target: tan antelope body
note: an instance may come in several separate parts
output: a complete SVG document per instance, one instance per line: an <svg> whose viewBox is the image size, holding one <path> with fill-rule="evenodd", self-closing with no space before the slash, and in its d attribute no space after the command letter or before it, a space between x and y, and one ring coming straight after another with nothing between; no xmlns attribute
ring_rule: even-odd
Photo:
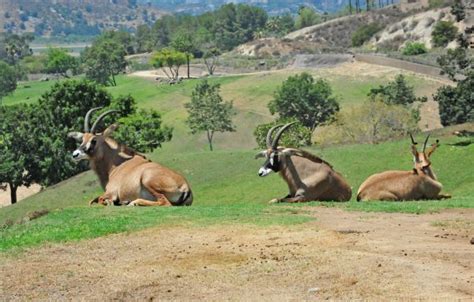
<svg viewBox="0 0 474 302"><path fill-rule="evenodd" d="M74 132L68 135L81 142L80 146L73 154L73 158L77 161L88 159L91 167L98 176L101 184L105 191L103 195L91 201L107 205L113 204L118 205L140 205L145 206L168 205L191 205L193 200L191 188L185 178L176 172L157 163L152 162L130 148L120 144L109 137L117 126L113 125L106 129L103 134L95 134L94 131L97 125L105 116L114 111L108 111L99 116L89 132L88 121L91 113L99 108L93 108L86 114L84 133Z"/></svg>
<svg viewBox="0 0 474 302"><path fill-rule="evenodd" d="M288 202L327 201L348 201L351 197L352 192L350 187L342 175L335 171L329 163L314 155L300 149L277 147L278 142L283 132L292 124L288 124L282 127L280 126L273 127L267 134L267 145L268 149L259 153L256 157L265 157L266 161L259 171L259 176L263 177L267 175L271 172L279 172L287 184L289 189L289 195L283 198L270 200L270 202ZM271 138L272 134L279 127L281 127L272 143Z"/></svg>
<svg viewBox="0 0 474 302"><path fill-rule="evenodd" d="M449 198L449 195L439 195L442 189L442 185L437 179L431 167L430 156L438 146L438 141L434 144L426 152L426 146L429 136L425 140L423 152L417 152L416 143L412 136L412 153L414 157L414 169L411 171L387 171L373 175L363 182L358 191L357 198L358 201L374 200L382 200L395 201L410 200L433 199Z"/></svg>

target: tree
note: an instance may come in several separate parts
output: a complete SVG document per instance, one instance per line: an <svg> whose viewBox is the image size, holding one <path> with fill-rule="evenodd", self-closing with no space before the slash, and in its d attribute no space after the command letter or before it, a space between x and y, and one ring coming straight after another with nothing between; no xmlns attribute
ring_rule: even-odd
<svg viewBox="0 0 474 302"><path fill-rule="evenodd" d="M469 122L474 122L474 71L468 71L464 80L459 81L457 87L447 86L443 86L438 89L436 94L433 96L435 101L439 102L439 108L441 123L445 126L459 124Z"/></svg>
<svg viewBox="0 0 474 302"><path fill-rule="evenodd" d="M15 70L6 63L0 60L0 105L1 103L1 99L15 90L17 86L17 78Z"/></svg>
<svg viewBox="0 0 474 302"><path fill-rule="evenodd" d="M187 77L189 80L190 76L190 59L192 58L193 54L193 53L196 49L195 42L193 36L188 32L179 32L174 38L171 42L171 46L178 51L184 53L186 57L187 73Z"/></svg>
<svg viewBox="0 0 474 302"><path fill-rule="evenodd" d="M458 31L457 27L450 21L438 21L436 25L434 27L432 33L432 41L434 46L437 47L446 47L448 43L454 40Z"/></svg>
<svg viewBox="0 0 474 302"><path fill-rule="evenodd" d="M210 150L213 151L213 140L215 132L230 132L235 131L235 127L232 122L232 116L235 115L232 102L224 102L222 98L219 94L220 86L219 84L211 84L206 80L202 80L195 88L192 93L191 102L184 105L187 110L189 115L186 121L193 134L203 131L206 132Z"/></svg>
<svg viewBox="0 0 474 302"><path fill-rule="evenodd" d="M122 45L120 45L112 39L103 39L94 42L91 47L87 47L82 54L82 60L86 67L86 77L101 84L106 85L117 86L115 76L124 71L127 64L125 57L125 52Z"/></svg>
<svg viewBox="0 0 474 302"><path fill-rule="evenodd" d="M403 54L405 55L409 55L409 56L422 54L427 53L428 50L427 49L424 43L420 42L407 42L405 46L402 51Z"/></svg>
<svg viewBox="0 0 474 302"><path fill-rule="evenodd" d="M451 7L451 14L455 16L456 17L456 21L459 22L465 19L466 16L465 7L461 0L454 0L454 2Z"/></svg>
<svg viewBox="0 0 474 302"><path fill-rule="evenodd" d="M322 79L315 80L309 73L303 73L302 74L289 77L277 90L273 99L268 105L269 109L272 114L278 113L281 118L293 118L299 121L312 132L321 124L331 120L334 114L339 111L339 105L332 93L332 89L328 82Z"/></svg>
<svg viewBox="0 0 474 302"><path fill-rule="evenodd" d="M304 7L300 8L299 13L296 19L295 23L295 27L298 29L311 26L321 22L321 16L318 14L312 9L308 7Z"/></svg>
<svg viewBox="0 0 474 302"><path fill-rule="evenodd" d="M49 47L47 53L47 60L46 69L48 73L58 74L64 77L68 78L68 72L70 71L73 75L77 73L78 64L76 59L73 56L69 55L66 49Z"/></svg>
<svg viewBox="0 0 474 302"><path fill-rule="evenodd" d="M381 85L377 88L372 88L368 95L371 100L380 100L387 104L409 105L417 101L426 101L426 98L417 98L414 92L414 87L409 86L404 76L401 74L397 75L394 81L390 82L386 85Z"/></svg>
<svg viewBox="0 0 474 302"><path fill-rule="evenodd" d="M15 65L18 61L27 56L32 55L32 51L30 48L29 44L34 40L34 36L31 34L18 35L16 34L7 34L4 40L5 46L6 61L11 65Z"/></svg>
<svg viewBox="0 0 474 302"><path fill-rule="evenodd" d="M219 49L215 47L212 47L204 51L203 58L205 64L208 71L209 75L213 75L215 70L217 66L218 60L221 53Z"/></svg>
<svg viewBox="0 0 474 302"><path fill-rule="evenodd" d="M36 150L36 148L32 143L29 123L32 110L30 106L16 106L0 107L0 183L7 183L10 189L10 199L12 204L17 203L17 188L21 186L30 186L34 180L32 174L27 171L29 162L31 157L31 150Z"/></svg>
<svg viewBox="0 0 474 302"><path fill-rule="evenodd" d="M298 121L294 119L280 119L270 123L261 124L257 126L253 133L256 139L259 148L263 149L267 149L266 142L266 136L270 128L277 125L281 125L292 122L297 122L291 127L285 131L281 138L280 143L282 146L298 148L298 147L307 146L311 145L311 140L312 132L308 128L304 126Z"/></svg>
<svg viewBox="0 0 474 302"><path fill-rule="evenodd" d="M153 54L151 60L152 65L157 68L161 68L168 78L174 80L179 80L179 70L180 66L186 63L186 55L183 53L169 48L165 48Z"/></svg>

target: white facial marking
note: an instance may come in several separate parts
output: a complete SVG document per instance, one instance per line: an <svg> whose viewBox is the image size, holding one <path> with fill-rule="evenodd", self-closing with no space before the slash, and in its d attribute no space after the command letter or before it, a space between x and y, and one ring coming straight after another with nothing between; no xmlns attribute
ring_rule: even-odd
<svg viewBox="0 0 474 302"><path fill-rule="evenodd" d="M259 170L259 176L262 177L266 176L272 172L274 170L272 170L268 168L261 167Z"/></svg>
<svg viewBox="0 0 474 302"><path fill-rule="evenodd" d="M85 154L82 150L78 149L76 149L72 154L72 156L73 160L77 162L81 160L86 159L88 158L87 154Z"/></svg>

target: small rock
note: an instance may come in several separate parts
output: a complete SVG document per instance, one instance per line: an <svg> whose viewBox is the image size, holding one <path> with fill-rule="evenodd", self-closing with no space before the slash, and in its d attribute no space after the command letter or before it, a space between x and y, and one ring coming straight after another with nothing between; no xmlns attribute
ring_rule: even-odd
<svg viewBox="0 0 474 302"><path fill-rule="evenodd" d="M473 244L474 244L474 236L472 239L471 237L470 243Z"/></svg>
<svg viewBox="0 0 474 302"><path fill-rule="evenodd" d="M312 288L308 289L308 293L311 294L313 294L319 292L320 290L319 288L315 287L316 288Z"/></svg>

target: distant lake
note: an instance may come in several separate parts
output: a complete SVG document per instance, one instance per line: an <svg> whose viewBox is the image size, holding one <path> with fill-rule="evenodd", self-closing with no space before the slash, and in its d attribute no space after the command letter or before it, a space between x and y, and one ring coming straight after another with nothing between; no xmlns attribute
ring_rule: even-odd
<svg viewBox="0 0 474 302"><path fill-rule="evenodd" d="M33 55L38 55L42 53L47 51L48 47L64 48L70 51L71 55L75 56L79 56L81 51L83 51L86 47L91 46L91 43L74 43L68 44L52 43L50 44L31 44L30 47L33 51Z"/></svg>

